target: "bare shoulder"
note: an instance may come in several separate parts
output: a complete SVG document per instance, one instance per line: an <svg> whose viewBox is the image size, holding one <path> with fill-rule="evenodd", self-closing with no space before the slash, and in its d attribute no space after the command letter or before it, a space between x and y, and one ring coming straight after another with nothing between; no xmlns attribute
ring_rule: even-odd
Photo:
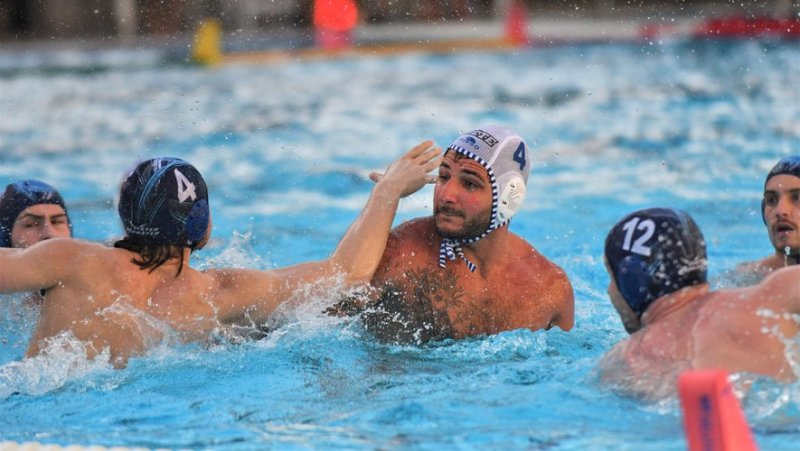
<svg viewBox="0 0 800 451"><path fill-rule="evenodd" d="M510 244L513 251L508 253L513 257L509 260L508 271L514 280L523 280L524 299L536 299L538 307L549 306L552 317L547 327L557 326L566 331L570 330L574 324L574 291L567 275L563 269L543 255L524 239L512 234Z"/></svg>
<svg viewBox="0 0 800 451"><path fill-rule="evenodd" d="M734 274L739 276L746 275L763 276L769 273L773 270L774 263L773 260L775 260L774 256L770 256L763 259L744 262L737 265L734 269Z"/></svg>
<svg viewBox="0 0 800 451"><path fill-rule="evenodd" d="M776 270L767 276L756 288L759 292L756 296L766 298L773 298L782 302L788 302L794 307L796 311L800 310L800 265L797 265Z"/></svg>
<svg viewBox="0 0 800 451"><path fill-rule="evenodd" d="M393 229L390 234L390 240L395 240L410 245L424 246L427 245L438 245L435 241L436 234L433 217L428 217L416 218L402 223Z"/></svg>
<svg viewBox="0 0 800 451"><path fill-rule="evenodd" d="M512 266L523 275L529 276L536 275L541 279L543 275L548 278L553 282L568 282L566 274L562 268L546 257L542 254L529 243L521 237L511 234L510 248L513 249L513 262Z"/></svg>
<svg viewBox="0 0 800 451"><path fill-rule="evenodd" d="M52 238L38 243L26 249L23 258L24 264L29 267L35 267L41 272L45 272L63 277L69 274L81 274L104 266L103 262L111 250L101 244L70 238Z"/></svg>
<svg viewBox="0 0 800 451"><path fill-rule="evenodd" d="M437 236L432 217L423 217L414 219L403 223L393 229L390 234L385 251L374 277L373 281L379 280L385 277L389 277L396 272L411 265L420 266L435 265L435 257L438 253L439 244L437 240Z"/></svg>
<svg viewBox="0 0 800 451"><path fill-rule="evenodd" d="M260 287L266 284L275 283L278 278L275 270L261 270L242 268L213 268L197 272L198 277L206 279L206 283L211 285L211 289L224 291L229 290L233 292L244 291L249 287L255 285Z"/></svg>
<svg viewBox="0 0 800 451"><path fill-rule="evenodd" d="M79 257L94 254L108 248L100 244L72 238L54 238L48 240L42 241L28 248L26 252L33 253L48 254L53 256L64 257Z"/></svg>

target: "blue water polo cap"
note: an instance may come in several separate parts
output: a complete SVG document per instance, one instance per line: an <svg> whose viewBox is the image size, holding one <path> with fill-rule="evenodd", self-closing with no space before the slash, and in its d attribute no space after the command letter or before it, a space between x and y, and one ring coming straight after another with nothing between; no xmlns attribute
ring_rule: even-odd
<svg viewBox="0 0 800 451"><path fill-rule="evenodd" d="M791 175L800 178L800 156L789 156L782 159L773 167L766 177L764 186L765 188L768 181L773 177L779 175ZM765 209L766 205L764 200L762 198L761 208L763 221L766 225Z"/></svg>
<svg viewBox="0 0 800 451"><path fill-rule="evenodd" d="M441 242L439 264L444 268L447 260L454 260L457 255L464 259L470 270L475 271L475 265L464 257L461 244L475 242L486 236L491 232L507 224L520 208L525 198L527 182L530 174L531 162L528 146L519 135L503 127L494 125L487 125L462 134L451 143L448 149L475 160L487 170L492 189L492 210L490 223L486 231L478 236L467 239L457 240L446 238Z"/></svg>
<svg viewBox="0 0 800 451"><path fill-rule="evenodd" d="M639 318L656 299L688 286L705 283L707 279L707 262L705 241L697 225L687 213L677 210L662 208L652 208L637 211L628 215L616 224L607 236L605 244L605 257L621 295Z"/></svg>
<svg viewBox="0 0 800 451"><path fill-rule="evenodd" d="M118 211L127 235L153 245L172 245L193 248L197 246L205 236L210 218L207 187L199 171L186 161L176 158L157 158L140 162L124 180L121 187Z"/></svg>
<svg viewBox="0 0 800 451"><path fill-rule="evenodd" d="M8 185L0 198L0 247L11 248L11 235L13 227L20 213L32 206L42 204L52 204L60 206L67 213L66 206L63 199L56 189L49 184L36 180L23 180ZM70 230L70 236L72 233L72 225L67 214L67 220Z"/></svg>

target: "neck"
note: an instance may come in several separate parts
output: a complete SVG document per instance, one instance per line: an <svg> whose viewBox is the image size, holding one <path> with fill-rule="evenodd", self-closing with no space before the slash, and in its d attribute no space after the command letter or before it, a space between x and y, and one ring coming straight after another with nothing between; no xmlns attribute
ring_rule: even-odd
<svg viewBox="0 0 800 451"><path fill-rule="evenodd" d="M504 258L505 252L500 251L500 246L507 240L509 232L507 225L492 231L488 235L474 243L466 243L461 246L464 251L466 256L481 269L489 267L499 258Z"/></svg>
<svg viewBox="0 0 800 451"><path fill-rule="evenodd" d="M642 328L650 324L655 323L669 316L682 309L693 302L700 297L708 293L710 289L708 282L703 284L686 287L657 299L646 311L641 318Z"/></svg>
<svg viewBox="0 0 800 451"><path fill-rule="evenodd" d="M172 256L159 267L166 269L166 273L174 275L181 273L189 267L189 262L191 251L189 248L172 247Z"/></svg>
<svg viewBox="0 0 800 451"><path fill-rule="evenodd" d="M777 249L774 256L777 267L790 266L797 265L800 261L800 251L792 252L795 250L790 249L788 255L785 250L781 249Z"/></svg>

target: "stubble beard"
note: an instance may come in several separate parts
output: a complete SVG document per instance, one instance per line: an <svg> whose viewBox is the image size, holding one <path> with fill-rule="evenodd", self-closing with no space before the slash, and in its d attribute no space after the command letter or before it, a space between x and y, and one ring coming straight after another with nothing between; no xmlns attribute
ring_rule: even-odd
<svg viewBox="0 0 800 451"><path fill-rule="evenodd" d="M461 240L475 238L483 234L489 228L490 220L490 211L483 214L474 216L470 218L466 218L463 212L452 210L446 207L438 207L434 209L434 221L437 232L442 237L453 240ZM464 219L463 225L457 230L444 228L439 225L439 216L444 213L455 213L455 215Z"/></svg>

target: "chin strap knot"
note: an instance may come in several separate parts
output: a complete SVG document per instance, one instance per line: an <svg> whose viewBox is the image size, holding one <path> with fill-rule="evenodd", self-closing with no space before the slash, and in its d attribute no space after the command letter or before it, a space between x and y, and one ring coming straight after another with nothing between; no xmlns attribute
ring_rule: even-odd
<svg viewBox="0 0 800 451"><path fill-rule="evenodd" d="M440 247L439 260L439 266L443 268L446 266L447 260L455 260L457 256L463 259L472 273L476 270L476 265L466 258L463 252L460 241L446 238L443 239Z"/></svg>

